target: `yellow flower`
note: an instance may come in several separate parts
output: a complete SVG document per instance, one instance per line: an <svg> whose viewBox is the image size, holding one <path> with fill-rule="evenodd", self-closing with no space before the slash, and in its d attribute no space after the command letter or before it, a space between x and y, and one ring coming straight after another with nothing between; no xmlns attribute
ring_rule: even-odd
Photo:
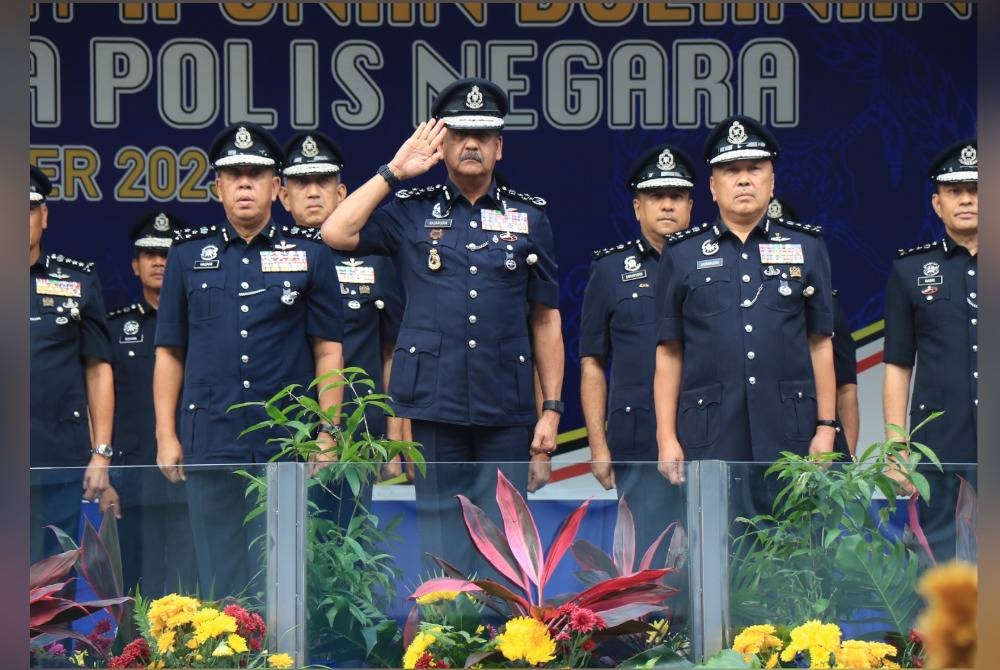
<svg viewBox="0 0 1000 670"><path fill-rule="evenodd" d="M780 639L775 636L776 629L770 624L748 626L735 637L732 648L743 655L745 661L750 662L752 656L768 650L781 650L783 645Z"/></svg>
<svg viewBox="0 0 1000 670"><path fill-rule="evenodd" d="M160 659L152 661L148 667L151 670L155 670L165 668L165 662Z"/></svg>
<svg viewBox="0 0 1000 670"><path fill-rule="evenodd" d="M167 630L156 637L156 649L159 654L166 654L170 653L174 650L174 646L176 639L176 632L173 630Z"/></svg>
<svg viewBox="0 0 1000 670"><path fill-rule="evenodd" d="M219 638L226 634L235 633L237 629L237 623L235 618L210 608L205 608L197 612L193 620L195 627L194 636L199 645L211 638Z"/></svg>
<svg viewBox="0 0 1000 670"><path fill-rule="evenodd" d="M150 631L153 636L158 636L166 629L175 628L188 622L192 614L198 610L200 604L197 599L175 594L171 594L152 601L147 615L150 625Z"/></svg>
<svg viewBox="0 0 1000 670"><path fill-rule="evenodd" d="M442 590L426 594L417 598L416 597L416 602L422 605L431 604L440 601L453 601L458 596L459 592Z"/></svg>
<svg viewBox="0 0 1000 670"><path fill-rule="evenodd" d="M228 646L236 653L245 653L249 651L248 646L244 638L235 634L230 634L227 639Z"/></svg>
<svg viewBox="0 0 1000 670"><path fill-rule="evenodd" d="M213 650L212 655L214 657L227 657L233 655L233 650L224 642L222 642Z"/></svg>
<svg viewBox="0 0 1000 670"><path fill-rule="evenodd" d="M830 656L840 647L841 630L834 624L824 624L818 620L811 620L793 629L790 634L791 639L788 645L780 654L780 659L787 662L792 660L798 652L805 651L809 652L810 667L817 668L830 668Z"/></svg>
<svg viewBox="0 0 1000 670"><path fill-rule="evenodd" d="M199 653L195 655L195 660L198 661L203 661L204 659L203 655Z"/></svg>
<svg viewBox="0 0 1000 670"><path fill-rule="evenodd" d="M878 642L869 642L857 640L847 640L842 643L840 648L836 653L837 668L875 668L890 667L895 664L885 658L885 656L895 656L896 650L892 645Z"/></svg>
<svg viewBox="0 0 1000 670"><path fill-rule="evenodd" d="M420 657L436 640L436 636L423 632L418 632L404 654L403 661L403 668L410 669L414 668L417 661Z"/></svg>
<svg viewBox="0 0 1000 670"><path fill-rule="evenodd" d="M477 635L481 634L486 631L484 626L480 624L476 626L475 632Z"/></svg>
<svg viewBox="0 0 1000 670"><path fill-rule="evenodd" d="M779 653L775 652L770 655L764 667L767 669L776 668L778 663L779 657Z"/></svg>
<svg viewBox="0 0 1000 670"><path fill-rule="evenodd" d="M293 664L293 660L291 656L283 653L273 654L268 657L268 663L270 667L284 669L291 668Z"/></svg>
<svg viewBox="0 0 1000 670"><path fill-rule="evenodd" d="M663 639L669 631L669 621L665 619L657 619L657 620L650 622L651 629L647 634L647 644L652 644L657 641Z"/></svg>
<svg viewBox="0 0 1000 670"><path fill-rule="evenodd" d="M550 661L555 658L556 645L544 623L530 617L516 617L507 622L504 632L496 637L497 647L507 660L516 661L524 660L530 665L539 665Z"/></svg>

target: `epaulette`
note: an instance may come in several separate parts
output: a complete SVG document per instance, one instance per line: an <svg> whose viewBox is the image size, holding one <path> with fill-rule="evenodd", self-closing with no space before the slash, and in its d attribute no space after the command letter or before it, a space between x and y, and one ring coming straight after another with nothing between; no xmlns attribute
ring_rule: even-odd
<svg viewBox="0 0 1000 670"><path fill-rule="evenodd" d="M437 185L410 189L402 189L395 192L395 197L403 200L412 198L421 199L429 198L445 188L443 184L435 184Z"/></svg>
<svg viewBox="0 0 1000 670"><path fill-rule="evenodd" d="M321 236L321 232L319 228L300 227L296 225L294 226L281 226L281 231L284 236L291 237L313 241L322 241Z"/></svg>
<svg viewBox="0 0 1000 670"><path fill-rule="evenodd" d="M797 222L786 219L772 219L773 222L791 229L802 231L814 236L822 236L822 227L817 225L810 225Z"/></svg>
<svg viewBox="0 0 1000 670"><path fill-rule="evenodd" d="M123 316L133 312L144 313L143 307L136 303L113 310L107 313L106 318L109 320Z"/></svg>
<svg viewBox="0 0 1000 670"><path fill-rule="evenodd" d="M593 251L593 260L597 260L614 253L635 247L638 245L639 241L637 238L636 240L632 240L610 247Z"/></svg>
<svg viewBox="0 0 1000 670"><path fill-rule="evenodd" d="M94 263L92 262L82 261L60 254L53 253L48 255L49 262L54 262L71 267L75 269L89 274L93 271Z"/></svg>
<svg viewBox="0 0 1000 670"><path fill-rule="evenodd" d="M932 250L939 246L939 241L935 240L934 242L927 243L915 246L908 249L897 249L897 257L903 257Z"/></svg>
<svg viewBox="0 0 1000 670"><path fill-rule="evenodd" d="M703 223L697 226L693 226L681 231L671 234L666 237L666 243L672 245L698 234L708 229L710 224L706 223Z"/></svg>
<svg viewBox="0 0 1000 670"><path fill-rule="evenodd" d="M174 231L174 242L180 242L205 238L217 233L219 229L214 225L210 226L203 226L199 228L181 228Z"/></svg>
<svg viewBox="0 0 1000 670"><path fill-rule="evenodd" d="M497 187L497 191L510 197L533 205L537 207L542 208L547 205L547 201L543 198L524 193L518 192L506 186L501 185Z"/></svg>

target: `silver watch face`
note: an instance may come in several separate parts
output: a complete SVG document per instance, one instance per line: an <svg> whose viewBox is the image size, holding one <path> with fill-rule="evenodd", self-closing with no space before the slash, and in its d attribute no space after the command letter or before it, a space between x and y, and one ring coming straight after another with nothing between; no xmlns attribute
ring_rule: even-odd
<svg viewBox="0 0 1000 670"><path fill-rule="evenodd" d="M93 449L93 453L95 453L103 457L110 458L113 456L113 449L111 445L103 444L99 444Z"/></svg>

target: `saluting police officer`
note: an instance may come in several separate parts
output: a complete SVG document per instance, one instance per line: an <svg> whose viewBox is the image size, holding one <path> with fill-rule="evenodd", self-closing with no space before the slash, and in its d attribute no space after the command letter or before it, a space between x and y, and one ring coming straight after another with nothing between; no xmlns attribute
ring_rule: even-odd
<svg viewBox="0 0 1000 670"><path fill-rule="evenodd" d="M344 316L343 353L346 367L361 367L376 386L345 387L345 404L354 401L358 392L387 393L386 381L390 376L393 350L401 319L403 307L394 265L390 257L376 255L360 256L330 250L334 255ZM344 161L342 150L329 136L317 131L297 133L285 145L286 164L282 171L284 181L278 197L298 227L317 230L348 194L342 178ZM401 420L397 417L387 417L385 411L371 404L365 411L366 424L359 429L376 438L403 439ZM341 522L349 522L354 506L327 499L321 509L332 503L339 505ZM399 474L398 458L385 472L391 476ZM365 487L364 505L370 502L371 488Z"/></svg>
<svg viewBox="0 0 1000 670"><path fill-rule="evenodd" d="M54 534L43 526L53 524L76 539L81 507L81 470L83 499L96 500L108 486L108 467L111 463L114 398L110 341L100 283L92 263L76 260L57 253L42 254L42 237L48 226L47 197L53 188L47 176L33 165L29 169L29 267L30 379L30 463L32 468L75 468L71 470L36 471L32 477L30 508L31 559L35 561L61 551Z"/></svg>
<svg viewBox="0 0 1000 670"><path fill-rule="evenodd" d="M581 399L591 453L591 472L605 489L617 488L618 498L625 498L633 512L637 533L637 551L644 552L681 508L677 489L666 484L651 463L657 460L656 424L652 395L657 327L655 295L657 272L666 236L688 228L693 205L692 192L696 174L687 155L675 145L661 144L643 153L630 169L625 186L633 193L633 209L641 234L639 238L595 253L583 299L580 341ZM604 373L610 356L610 389Z"/></svg>
<svg viewBox="0 0 1000 670"><path fill-rule="evenodd" d="M710 190L719 210L718 218L669 237L659 268L659 326L655 391L660 467L673 484L684 481L683 460L773 461L783 449L801 454L831 452L835 433L835 386L831 337L833 330L829 260L818 227L766 217L775 184L774 162L780 150L777 141L760 123L744 115L724 119L707 137L704 160L711 168Z"/></svg>
<svg viewBox="0 0 1000 670"><path fill-rule="evenodd" d="M224 129L213 142L209 155L217 174L215 184L226 216L220 223L179 231L170 250L158 314L154 390L159 467L173 483L185 479L183 464L265 463L276 454L278 447L266 441L277 434L258 430L238 438L241 431L268 417L259 407L226 410L235 403L265 400L290 383L307 386L313 378L342 368L342 313L333 258L310 230L296 232L273 223L270 211L280 189L281 148L268 132L247 122ZM206 597L239 594L259 572L248 554L251 541L264 529L244 526L246 480L222 468L212 471L194 469L185 477L202 594ZM328 425L318 436L322 451L312 456L314 460L333 460L336 456ZM342 403L342 389L332 387L318 399L323 409Z"/></svg>
<svg viewBox="0 0 1000 670"><path fill-rule="evenodd" d="M454 562L463 571L472 568L472 554L454 495L461 493L486 509L495 508L495 462L523 462L530 456L541 465L532 476L547 479L548 455L556 446L564 356L552 235L544 200L496 184L493 171L503 152L502 126L509 106L505 92L485 79L462 79L446 87L432 105L433 120L421 123L387 166L343 201L322 227L324 240L336 249L393 255L408 298L397 342L390 388L398 414L412 419L414 440L423 445L427 462L455 463L428 467L428 477L415 481L421 534L425 550ZM447 168L448 182L429 187L399 190L391 202L376 211L378 204L400 182L421 175L443 159ZM535 407L532 366L537 366L544 402L540 418ZM528 484L528 468L504 468L522 492ZM460 463L483 463L468 468Z"/></svg>
<svg viewBox="0 0 1000 670"><path fill-rule="evenodd" d="M141 217L130 230L129 237L133 244L132 269L141 287L141 297L138 302L110 311L107 316L112 342L116 406L114 428L116 447L112 462L116 466L151 466L156 464L155 416L153 404L153 378L157 314L168 252L175 231L184 227L174 214L159 209ZM195 592L197 575L184 485L169 485L157 471L149 467L117 468L112 473L112 485L101 498L101 510L112 509L118 519L124 590L133 593L138 583L144 597L155 598L180 588L185 592Z"/></svg>
<svg viewBox="0 0 1000 670"><path fill-rule="evenodd" d="M885 423L905 427L909 399L909 425L911 430L937 410L945 413L926 424L913 437L933 449L943 463L977 463L978 304L977 279L978 223L978 160L976 139L966 139L953 144L934 159L928 172L935 189L931 197L931 206L944 225L944 235L936 241L900 251L890 273L886 294L883 404ZM923 471L932 484L929 508L921 507L923 527L939 562L955 555L954 514L959 482L954 472L937 473L936 468ZM887 428L888 439L899 440L903 438ZM910 385L915 363L917 369L910 398Z"/></svg>

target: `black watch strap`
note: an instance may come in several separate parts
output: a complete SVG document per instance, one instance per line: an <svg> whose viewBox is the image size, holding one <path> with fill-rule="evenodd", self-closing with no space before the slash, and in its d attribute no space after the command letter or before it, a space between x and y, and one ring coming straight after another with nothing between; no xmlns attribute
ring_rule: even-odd
<svg viewBox="0 0 1000 670"><path fill-rule="evenodd" d="M384 164L378 167L377 173L384 178L391 190L400 184L400 179L396 176L388 165Z"/></svg>
<svg viewBox="0 0 1000 670"><path fill-rule="evenodd" d="M545 400L542 404L542 411L550 410L555 412L559 414L563 414L565 409L565 403L559 400Z"/></svg>
<svg viewBox="0 0 1000 670"><path fill-rule="evenodd" d="M833 419L820 419L815 422L817 427L821 426L825 426L832 427L837 432L841 432L842 428L839 420Z"/></svg>

